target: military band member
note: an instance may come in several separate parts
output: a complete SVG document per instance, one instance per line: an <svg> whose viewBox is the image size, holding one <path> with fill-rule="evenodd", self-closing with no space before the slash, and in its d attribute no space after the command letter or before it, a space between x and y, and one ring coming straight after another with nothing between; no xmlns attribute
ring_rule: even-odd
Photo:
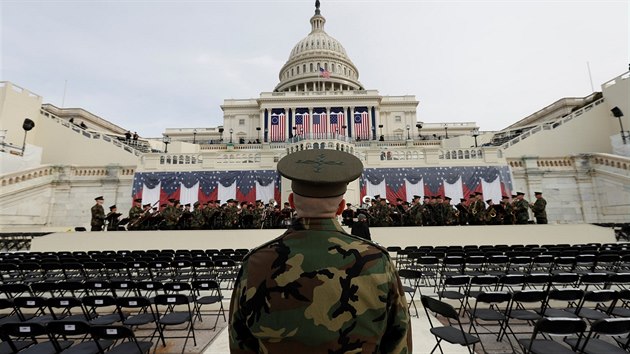
<svg viewBox="0 0 630 354"><path fill-rule="evenodd" d="M470 211L472 220L471 225L481 225L485 224L485 216L486 206L483 197L482 193L476 191L474 199L471 203Z"/></svg>
<svg viewBox="0 0 630 354"><path fill-rule="evenodd" d="M106 215L105 220L107 221L107 225L106 230L109 231L118 231L119 220L119 216L123 215L117 212L117 205L113 205L109 207L110 212Z"/></svg>
<svg viewBox="0 0 630 354"><path fill-rule="evenodd" d="M350 203L346 203L346 208L342 213L342 224L347 226L352 227L352 226L354 222L354 211L352 208L352 204Z"/></svg>
<svg viewBox="0 0 630 354"><path fill-rule="evenodd" d="M95 197L96 204L91 207L91 231L103 231L103 228L105 220L105 214L103 206L104 200L103 196Z"/></svg>
<svg viewBox="0 0 630 354"><path fill-rule="evenodd" d="M537 224L547 224L546 204L547 204L546 200L542 197L542 192L535 192L535 196L536 200L534 203L530 203L531 208L535 218Z"/></svg>
<svg viewBox="0 0 630 354"><path fill-rule="evenodd" d="M469 219L468 210L467 199L463 198L460 198L460 202L456 205L457 212L456 212L458 220L459 225L462 226L467 224Z"/></svg>
<svg viewBox="0 0 630 354"><path fill-rule="evenodd" d="M289 202L296 211L297 217L291 227L281 236L252 250L244 259L231 297L229 326L230 352L238 353L411 353L411 328L404 290L387 250L374 243L346 233L336 219L344 207L343 196L349 183L361 175L363 168L361 161L349 153L327 150L304 150L287 155L278 162L277 168L280 175L292 181Z"/></svg>
<svg viewBox="0 0 630 354"><path fill-rule="evenodd" d="M239 202L233 199L228 199L226 208L223 211L223 218L224 228L228 229L232 229L237 228L238 224L238 209L236 205Z"/></svg>
<svg viewBox="0 0 630 354"><path fill-rule="evenodd" d="M179 201L172 198L168 200L168 204L162 209L160 213L164 220L161 227L167 230L172 230L176 229L178 223L179 217L179 212L177 208Z"/></svg>
<svg viewBox="0 0 630 354"><path fill-rule="evenodd" d="M524 198L524 193L520 192L517 192L516 199L514 203L514 209L516 224L527 224L529 220L529 212L528 214L529 203Z"/></svg>
<svg viewBox="0 0 630 354"><path fill-rule="evenodd" d="M132 206L129 211L129 221L128 225L130 225L137 220L142 215L143 211L142 207L141 206L142 199L134 199L132 205Z"/></svg>
<svg viewBox="0 0 630 354"><path fill-rule="evenodd" d="M503 219L503 224L506 225L511 225L515 223L514 212L512 203L510 201L510 197L506 195L503 195L502 198L501 203L503 207L504 214Z"/></svg>

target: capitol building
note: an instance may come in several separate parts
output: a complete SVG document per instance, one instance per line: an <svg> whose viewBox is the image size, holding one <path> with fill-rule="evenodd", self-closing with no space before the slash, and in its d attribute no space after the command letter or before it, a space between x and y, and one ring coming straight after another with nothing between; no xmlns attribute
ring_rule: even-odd
<svg viewBox="0 0 630 354"><path fill-rule="evenodd" d="M361 84L360 73L342 44L326 32L326 19L318 6L310 20L310 32L293 47L286 62L279 70L277 83L270 83L269 90L253 98L225 99L222 105L223 125L215 127L168 128L157 138L128 139L124 134L129 130L81 108L62 108L45 102L46 98L10 82L0 82L1 161L0 174L0 228L6 230L37 228L48 230L65 230L89 224L94 196L104 195L106 205L115 204L126 214L134 197L152 205L174 197L186 203L233 199L250 202L257 200L285 202L290 192L290 184L275 172L276 164L283 156L303 149L336 149L355 154L364 164L365 174L349 185L346 200L357 207L366 196L381 195L393 203L397 199L409 200L414 195L446 195L457 201L475 192L482 192L485 198L497 201L503 196L522 191L532 201L536 190L545 194L550 224L630 222L630 132L621 127L630 127L630 71L602 83L599 91L585 97L559 97L557 101L517 121L500 131L486 131L474 122L426 123L418 120L419 101L414 95L386 96ZM26 116L35 125L31 128L25 122Z"/></svg>

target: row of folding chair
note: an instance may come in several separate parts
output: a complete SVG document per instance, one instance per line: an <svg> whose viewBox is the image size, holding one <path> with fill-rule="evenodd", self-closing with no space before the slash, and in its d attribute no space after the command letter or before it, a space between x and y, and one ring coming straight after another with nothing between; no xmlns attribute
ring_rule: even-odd
<svg viewBox="0 0 630 354"><path fill-rule="evenodd" d="M581 318L557 317L539 317L529 322L533 322L532 330L523 337L515 339L523 353L553 354L572 353L586 353L590 354L611 353L627 353L630 342L628 335L630 331L630 318L601 318L592 322L588 330L589 322ZM465 346L471 354L475 352L475 345L480 344L484 353L488 352L483 342L482 337L475 324L479 320L498 323L499 329L498 333L489 333L496 335L497 340L501 341L501 333L507 325L510 315L500 312L495 308L475 309L471 313L471 321L468 329L465 328L456 309L448 303L423 295L421 299L431 328L430 331L436 339L436 344L431 353L438 349L444 352L440 344L444 341ZM508 293L481 293L480 297L484 302L500 304L511 301ZM433 313L447 319L447 325L440 326L431 319ZM516 352L513 342L508 338L512 352ZM611 336L610 341L603 340L601 336ZM562 339L555 341L552 336Z"/></svg>
<svg viewBox="0 0 630 354"><path fill-rule="evenodd" d="M111 262L105 263L92 261L83 263L44 263L38 264L26 262L22 263L16 263L6 262L0 263L0 284L49 282L53 283L67 281L87 282L132 280L137 281L151 280L156 281L183 281L219 278L229 280L234 278L239 268L239 263L232 259L211 260L207 259L182 259L168 261L153 261L133 260L125 263L121 262Z"/></svg>
<svg viewBox="0 0 630 354"><path fill-rule="evenodd" d="M119 325L91 325L82 321L65 321L51 321L46 324L38 323L5 323L0 328L0 354L19 353L44 353L91 354L110 353L115 354L148 353L154 345L151 341L137 340L133 330L125 326Z"/></svg>

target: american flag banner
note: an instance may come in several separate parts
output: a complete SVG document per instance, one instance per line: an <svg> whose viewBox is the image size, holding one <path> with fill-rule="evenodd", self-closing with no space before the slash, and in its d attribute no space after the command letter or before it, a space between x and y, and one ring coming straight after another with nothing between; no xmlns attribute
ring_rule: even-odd
<svg viewBox="0 0 630 354"><path fill-rule="evenodd" d="M183 188L189 193L193 189L197 189L197 200L203 203L212 200L222 199L218 195L226 195L222 191L234 189L232 198L242 201L253 202L262 195L268 195L272 189L275 201L280 202L281 194L281 179L276 170L249 170L245 171L197 171L175 172L141 172L135 173L132 190L132 199L145 198L143 191L147 192L159 189L159 204L166 203L169 198L179 199ZM147 195L147 199L153 201L152 196Z"/></svg>
<svg viewBox="0 0 630 354"><path fill-rule="evenodd" d="M313 136L317 138L321 138L326 137L327 131L327 116L325 108L314 108L312 116L312 128Z"/></svg>
<svg viewBox="0 0 630 354"><path fill-rule="evenodd" d="M354 111L354 137L359 138L363 140L370 140L370 128L369 115L366 107L366 111Z"/></svg>
<svg viewBox="0 0 630 354"><path fill-rule="evenodd" d="M273 109L271 115L270 142L284 142L286 139L286 133L287 121L285 111L284 109Z"/></svg>
<svg viewBox="0 0 630 354"><path fill-rule="evenodd" d="M307 108L297 108L295 115L295 126L296 130L295 131L296 135L303 137L309 136L310 130L310 117L309 112Z"/></svg>
<svg viewBox="0 0 630 354"><path fill-rule="evenodd" d="M346 125L345 122L345 116L342 108L332 108L330 115L330 132L339 134L345 136L347 130L342 127Z"/></svg>
<svg viewBox="0 0 630 354"><path fill-rule="evenodd" d="M495 194L495 190L488 190L487 185L500 186L502 195L510 195L513 188L511 172L508 166L468 166L464 167L430 167L408 168L366 168L359 180L361 199L371 191L378 190L384 181L387 199L393 204L398 197L409 202L407 188L411 185L416 185L422 181L424 187L423 196L433 196L437 195L448 196L454 199L459 195L467 196L472 193L479 192L490 195ZM461 185L461 191L453 191L453 185Z"/></svg>
<svg viewBox="0 0 630 354"><path fill-rule="evenodd" d="M320 67L319 69L320 73L320 77L326 78L330 78L331 74L328 70L323 68L324 67Z"/></svg>

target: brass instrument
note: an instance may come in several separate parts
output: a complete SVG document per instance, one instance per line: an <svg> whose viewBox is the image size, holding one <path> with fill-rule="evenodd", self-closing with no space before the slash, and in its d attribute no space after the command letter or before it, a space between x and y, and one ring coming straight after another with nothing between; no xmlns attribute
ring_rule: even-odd
<svg viewBox="0 0 630 354"><path fill-rule="evenodd" d="M490 209L489 214L490 218L495 218L497 215L496 209L495 208L491 208L491 211Z"/></svg>

